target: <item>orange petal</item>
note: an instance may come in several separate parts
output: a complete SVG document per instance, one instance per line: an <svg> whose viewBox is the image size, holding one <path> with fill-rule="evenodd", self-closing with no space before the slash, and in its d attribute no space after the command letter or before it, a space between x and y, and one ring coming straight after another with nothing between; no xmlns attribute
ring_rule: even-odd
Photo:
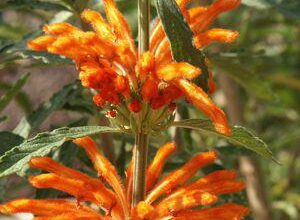
<svg viewBox="0 0 300 220"><path fill-rule="evenodd" d="M103 208L108 209L112 207L114 201L105 201L105 200L100 202L95 198L94 191L95 191L91 185L87 185L86 183L82 181L59 176L55 174L41 174L43 175L33 176L29 178L29 181L34 187L39 188L51 188L59 190L67 193L74 196L75 197L79 200L86 201L90 201L94 203L102 206Z"/></svg>
<svg viewBox="0 0 300 220"><path fill-rule="evenodd" d="M151 30L150 39L149 51L153 53L155 52L158 46L162 40L166 37L162 24L160 20L158 20L155 25L153 29Z"/></svg>
<svg viewBox="0 0 300 220"><path fill-rule="evenodd" d="M45 24L43 28L44 32L50 35L55 35L59 36L60 35L77 34L82 32L81 30L74 26L68 23L56 23L54 24L46 25Z"/></svg>
<svg viewBox="0 0 300 220"><path fill-rule="evenodd" d="M182 210L185 210L199 206L211 205L217 201L217 197L216 196L204 191L200 190L187 190L183 196L179 198L169 200L160 202L159 204L154 207L155 209L155 217L158 217L157 218L166 216L171 215Z"/></svg>
<svg viewBox="0 0 300 220"><path fill-rule="evenodd" d="M217 11L220 12L224 12L235 9L235 8L239 6L241 2L241 0L218 0L214 2L211 6L213 8Z"/></svg>
<svg viewBox="0 0 300 220"><path fill-rule="evenodd" d="M192 21L190 24L195 34L199 34L200 33L205 29L222 13L232 10L240 5L241 0L217 0L210 6L205 10L202 11L203 13L195 13L193 17L191 16L190 20Z"/></svg>
<svg viewBox="0 0 300 220"><path fill-rule="evenodd" d="M75 180L70 182L71 184L76 183L84 185L84 188L89 188L91 193L93 194L93 198L97 200L97 203L102 205L106 209L110 209L114 204L116 199L114 193L109 190L105 187L103 183L96 179L94 179L85 174L73 169L64 166L56 162L50 158L44 157L40 158L35 158L31 159L30 164L31 167L44 170L53 173L57 175L57 176L48 176L49 181L53 177L53 181L58 176L64 180ZM44 177L35 178L35 184L39 179L45 181ZM39 182L40 184L43 182ZM47 179L47 175L46 178Z"/></svg>
<svg viewBox="0 0 300 220"><path fill-rule="evenodd" d="M65 56L74 60L80 60L80 58L86 57L89 53L89 51L88 51L84 48L74 39L70 37L58 37L54 43L47 47L48 51L48 52L56 54Z"/></svg>
<svg viewBox="0 0 300 220"><path fill-rule="evenodd" d="M161 174L167 158L174 152L176 148L176 144L174 142L170 142L160 147L155 156L152 162L149 166L147 170L146 179L147 179L146 190L147 192L152 189L154 185L158 179Z"/></svg>
<svg viewBox="0 0 300 220"><path fill-rule="evenodd" d="M136 50L134 42L130 28L126 20L122 14L118 9L114 0L103 0L105 7L106 16L109 22L118 38L123 40L126 44L126 45L129 49L128 53L131 53L131 57L132 61L136 62Z"/></svg>
<svg viewBox="0 0 300 220"><path fill-rule="evenodd" d="M189 18L189 24L191 25L196 21L198 17L208 10L208 8L206 7L201 6L197 6L197 7L192 8L188 10Z"/></svg>
<svg viewBox="0 0 300 220"><path fill-rule="evenodd" d="M212 152L208 152L200 154L194 157L188 162L185 165L169 174L161 181L160 181L154 189L147 196L145 201L150 204L155 201L158 197L164 194L167 194L171 190L183 184L184 183L194 175L198 170L204 166L209 164L216 160L217 156L215 152L211 151Z"/></svg>
<svg viewBox="0 0 300 220"><path fill-rule="evenodd" d="M136 220L153 219L155 210L154 210L153 206L150 205L145 202L140 202L132 211L132 219Z"/></svg>
<svg viewBox="0 0 300 220"><path fill-rule="evenodd" d="M144 101L150 101L150 100L159 96L159 88L158 90L159 83L154 78L150 77L145 81L145 82L142 87L141 91L141 95Z"/></svg>
<svg viewBox="0 0 300 220"><path fill-rule="evenodd" d="M206 191L211 193L213 194L217 191L213 191L216 182L219 187L221 185L218 183L223 183L230 182L234 183L234 179L237 177L237 173L235 171L231 170L219 170L221 171L216 171L212 173L211 173L204 177L188 185L182 187L176 190L166 197L166 198L163 199L166 200L183 197L182 196L188 191L197 190L195 189ZM213 186L214 187L210 188L212 190L208 190L209 186ZM228 186L223 188L223 192L228 187ZM242 189L240 188L236 190L240 191Z"/></svg>
<svg viewBox="0 0 300 220"><path fill-rule="evenodd" d="M91 24L93 28L102 40L103 39L112 44L114 44L116 37L111 26L106 23L102 17L101 14L96 11L88 9L87 9L82 12L81 17L84 21Z"/></svg>
<svg viewBox="0 0 300 220"><path fill-rule="evenodd" d="M97 212L83 205L78 206L77 202L72 202L60 199L39 200L23 199L19 199L2 205L0 205L0 213L6 214L23 213L32 213L35 215L47 216L58 215L62 214L66 212L75 213L73 212L80 214L80 213L84 214L97 215Z"/></svg>
<svg viewBox="0 0 300 220"><path fill-rule="evenodd" d="M238 181L218 181L220 182L215 182L211 184L204 186L201 187L201 190L203 190L207 192L209 192L216 195L224 194L235 193L242 191L245 187L245 186L244 182Z"/></svg>
<svg viewBox="0 0 300 220"><path fill-rule="evenodd" d="M155 51L154 52L156 63L157 66L162 66L163 64L167 64L171 62L172 60L172 55L170 47L170 43L167 37L166 37L162 39L162 40L158 45Z"/></svg>
<svg viewBox="0 0 300 220"><path fill-rule="evenodd" d="M162 42L167 40L166 37L162 24L160 20L158 20L155 25L153 29L151 30L150 39L150 49L149 49L152 53L156 53L157 55L161 54L161 50L159 53L158 49L159 47L163 47L164 49L163 49L166 53L165 49L171 47L169 45L169 44L164 43L164 45L162 45ZM191 1L189 0L176 0L177 3L179 7L182 11L186 18L190 17L186 10L187 3Z"/></svg>
<svg viewBox="0 0 300 220"><path fill-rule="evenodd" d="M135 157L132 157L132 159L129 164L126 170L126 194L128 203L131 204L133 188L133 174L135 159ZM135 155L136 147L136 145L134 145L132 151L132 155Z"/></svg>
<svg viewBox="0 0 300 220"><path fill-rule="evenodd" d="M235 204L225 204L217 207L198 210L192 211L183 211L177 214L173 219L176 220L217 220L240 220L244 217L249 214L249 209L243 206Z"/></svg>
<svg viewBox="0 0 300 220"><path fill-rule="evenodd" d="M197 34L194 39L195 46L198 48L203 48L203 47L208 45L215 41L227 43L231 43L235 41L237 38L239 34L237 31L233 31L224 29L215 28L207 31L206 32Z"/></svg>
<svg viewBox="0 0 300 220"><path fill-rule="evenodd" d="M176 0L177 3L180 9L183 10L185 7L186 9L187 4L192 0Z"/></svg>
<svg viewBox="0 0 300 220"><path fill-rule="evenodd" d="M209 94L214 94L217 89L217 87L214 81L212 72L210 70L209 75L208 84L209 90Z"/></svg>
<svg viewBox="0 0 300 220"><path fill-rule="evenodd" d="M36 217L32 220L92 220L90 219L96 220L100 220L105 219L99 215L97 216L85 214L69 213L64 213L64 214L48 217Z"/></svg>
<svg viewBox="0 0 300 220"><path fill-rule="evenodd" d="M83 138L79 138L75 140L74 139L74 143L84 148L94 165L94 166L98 172L98 174L106 180L114 190L116 192L118 201L123 210L126 219L129 215L129 212L125 195L125 190L120 180L120 178L116 170L112 164L102 155L99 153L97 145L90 137L85 137Z"/></svg>
<svg viewBox="0 0 300 220"><path fill-rule="evenodd" d="M149 52L147 52L141 55L137 64L136 71L138 73L138 77L142 83L146 80L147 76L154 70L155 66L155 60L153 54Z"/></svg>
<svg viewBox="0 0 300 220"><path fill-rule="evenodd" d="M156 73L158 78L167 82L168 82L177 78L182 78L191 80L200 75L201 74L201 70L188 63L181 62L179 63L174 62L167 65L158 69Z"/></svg>
<svg viewBox="0 0 300 220"><path fill-rule="evenodd" d="M126 171L126 195L128 203L132 204L131 203L132 197L133 177L133 167L134 163L135 162L131 161Z"/></svg>
<svg viewBox="0 0 300 220"><path fill-rule="evenodd" d="M170 84L172 85L168 85L167 87L162 90L162 94L163 98L166 103L169 103L176 100L177 99L181 98L183 95L183 94L180 89L179 89L174 85Z"/></svg>
<svg viewBox="0 0 300 220"><path fill-rule="evenodd" d="M185 80L181 79L177 79L175 83L182 91L190 102L197 108L200 110L210 118L213 122L216 130L220 133L225 135L229 135L231 134L231 130L228 123L227 119L223 111L215 105L205 92L200 88L194 84Z"/></svg>
<svg viewBox="0 0 300 220"><path fill-rule="evenodd" d="M36 51L43 51L47 50L47 49L56 39L56 37L50 36L42 36L37 38L33 40L32 40L27 43L28 48L29 48Z"/></svg>
<svg viewBox="0 0 300 220"><path fill-rule="evenodd" d="M48 157L41 157L39 158L32 158L30 161L30 167L33 168L39 169L59 175L65 177L80 180L86 182L94 182L97 184L101 184L101 182L95 179L93 179L87 175L83 173L73 169L64 166L58 163L52 159Z"/></svg>

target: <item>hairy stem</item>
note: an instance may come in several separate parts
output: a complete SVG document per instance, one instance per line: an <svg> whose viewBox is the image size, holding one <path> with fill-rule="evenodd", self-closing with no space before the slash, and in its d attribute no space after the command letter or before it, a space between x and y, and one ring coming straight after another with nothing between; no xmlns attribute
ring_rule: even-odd
<svg viewBox="0 0 300 220"><path fill-rule="evenodd" d="M138 21L139 29L138 27L139 53L140 55L145 52L148 51L149 47L149 38L150 14L150 0L138 0Z"/></svg>
<svg viewBox="0 0 300 220"><path fill-rule="evenodd" d="M136 206L139 202L144 200L145 196L146 176L147 162L148 146L148 142L149 136L142 131L137 133L135 137L135 148L133 158L134 164L133 183L132 206ZM150 0L138 0L138 21L139 51L139 55L143 54L144 52L148 51L149 47L149 42L150 10Z"/></svg>
<svg viewBox="0 0 300 220"><path fill-rule="evenodd" d="M135 148L133 158L134 164L133 185L133 190L132 207L136 206L139 202L144 200L145 196L146 176L147 163L148 147L148 140L149 138L147 134L140 133L136 135L135 140Z"/></svg>

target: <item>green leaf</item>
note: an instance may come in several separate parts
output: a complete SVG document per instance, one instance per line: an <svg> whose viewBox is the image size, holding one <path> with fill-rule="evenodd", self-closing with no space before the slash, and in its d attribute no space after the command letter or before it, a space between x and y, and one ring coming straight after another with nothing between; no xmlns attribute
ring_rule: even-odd
<svg viewBox="0 0 300 220"><path fill-rule="evenodd" d="M193 43L193 33L189 26L185 20L175 0L156 0L157 11L162 22L164 29L169 40L171 45L172 53L174 59L178 62L187 62L201 69L202 73L196 82L200 87L206 91L208 91L208 82L209 72L205 62L205 56L203 52L195 47Z"/></svg>
<svg viewBox="0 0 300 220"><path fill-rule="evenodd" d="M21 58L31 58L35 60L39 61L44 64L49 65L49 64L54 65L62 65L73 64L73 63L70 59L57 55L48 53L48 52L35 51L27 50L23 50L25 51L20 51L16 54L20 55Z"/></svg>
<svg viewBox="0 0 300 220"><path fill-rule="evenodd" d="M62 108L68 101L68 100L72 100L77 94L81 92L81 88L80 83L77 81L73 83L68 85L64 87L58 92L53 95L50 99L50 100L44 103L34 112L29 115L29 116L22 118L20 122L14 130L14 133L26 138L29 136L30 132L37 128L47 117L55 111Z"/></svg>
<svg viewBox="0 0 300 220"><path fill-rule="evenodd" d="M53 150L58 149L64 142L78 138L86 136L94 135L100 133L107 133L120 132L120 130L113 128L101 126L83 126L85 127L64 128L60 128L55 130L51 132L40 133L35 137L26 141L20 145L13 148L0 157L0 177L6 176L15 173L23 174L22 171L27 165L29 161L32 157L38 157L45 156Z"/></svg>
<svg viewBox="0 0 300 220"><path fill-rule="evenodd" d="M239 62L234 62L232 59L228 58L211 58L210 61L218 67L223 70L224 70L225 75L226 74L232 78L245 89L246 89L249 94L254 96L260 99L270 101L276 101L277 99L269 84L259 76L259 74L254 73L250 71L246 68Z"/></svg>
<svg viewBox="0 0 300 220"><path fill-rule="evenodd" d="M0 11L5 10L12 9L16 10L25 9L30 10L37 9L49 11L52 10L59 11L69 9L61 4L55 3L54 3L50 1L30 0L6 0L5 3L1 3L0 6Z"/></svg>
<svg viewBox="0 0 300 220"><path fill-rule="evenodd" d="M24 138L11 132L6 131L2 131L1 133L0 131L0 155L4 154L7 151L16 146L20 144L24 141Z"/></svg>
<svg viewBox="0 0 300 220"><path fill-rule="evenodd" d="M240 126L233 126L232 129L232 135L230 136L226 136L221 134L216 131L213 125L209 120L193 119L187 119L189 120L185 120L174 122L172 126L192 129L200 131L204 133L211 134L227 139L230 142L237 145L242 146L248 149L257 153L265 158L273 160L273 161L278 163L278 162L268 147L264 142L249 131L245 128Z"/></svg>
<svg viewBox="0 0 300 220"><path fill-rule="evenodd" d="M32 111L32 105L27 94L24 92L21 91L16 95L15 99L18 105L23 109L25 113L28 113ZM12 87L13 86L6 82L0 81L0 91L6 92L10 90Z"/></svg>
<svg viewBox="0 0 300 220"><path fill-rule="evenodd" d="M24 85L27 81L29 76L29 74L26 74L22 75L10 90L4 95L0 98L0 111L1 113L4 109L13 99L20 91Z"/></svg>

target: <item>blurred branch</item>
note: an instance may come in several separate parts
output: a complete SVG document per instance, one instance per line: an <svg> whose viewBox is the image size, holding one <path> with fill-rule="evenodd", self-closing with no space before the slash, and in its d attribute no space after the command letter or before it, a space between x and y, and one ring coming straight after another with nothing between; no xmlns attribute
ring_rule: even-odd
<svg viewBox="0 0 300 220"><path fill-rule="evenodd" d="M269 77L270 80L274 83L281 86L285 86L291 89L300 90L300 80L296 78L290 76L286 76L282 74L277 74Z"/></svg>
<svg viewBox="0 0 300 220"><path fill-rule="evenodd" d="M252 211L253 216L255 220L272 220L270 209L267 203L265 192L263 185L263 179L262 174L260 168L260 163L255 158L248 156L243 156L239 158L239 168L242 175L245 179L246 185L246 189L250 207ZM240 92L240 88L232 79L225 75L219 75L219 81L226 98L227 104L227 110L229 117L234 124L245 124L244 113L244 107L241 101Z"/></svg>

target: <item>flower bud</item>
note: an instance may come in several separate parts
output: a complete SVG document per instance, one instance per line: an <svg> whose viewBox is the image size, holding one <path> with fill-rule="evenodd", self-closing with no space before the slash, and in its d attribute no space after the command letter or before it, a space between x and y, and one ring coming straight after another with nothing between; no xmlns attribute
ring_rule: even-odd
<svg viewBox="0 0 300 220"><path fill-rule="evenodd" d="M131 112L137 113L141 111L141 106L139 101L135 99L133 100L129 103L128 107Z"/></svg>

